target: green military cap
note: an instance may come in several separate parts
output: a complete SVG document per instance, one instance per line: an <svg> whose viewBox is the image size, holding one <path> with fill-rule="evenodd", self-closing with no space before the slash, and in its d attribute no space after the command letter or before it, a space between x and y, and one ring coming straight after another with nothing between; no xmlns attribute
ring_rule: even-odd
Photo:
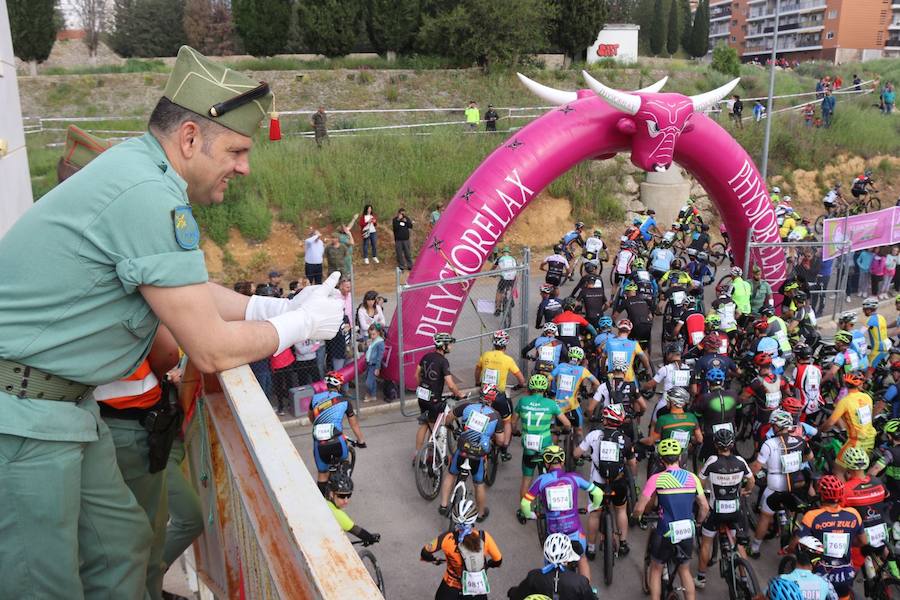
<svg viewBox="0 0 900 600"><path fill-rule="evenodd" d="M258 130L261 120L266 117L274 99L267 83L256 81L237 71L211 61L192 48L181 46L163 96L178 105L246 136L251 136Z"/></svg>
<svg viewBox="0 0 900 600"><path fill-rule="evenodd" d="M63 159L78 169L82 168L113 144L108 141L94 136L82 130L74 125L69 125L67 130L65 148Z"/></svg>

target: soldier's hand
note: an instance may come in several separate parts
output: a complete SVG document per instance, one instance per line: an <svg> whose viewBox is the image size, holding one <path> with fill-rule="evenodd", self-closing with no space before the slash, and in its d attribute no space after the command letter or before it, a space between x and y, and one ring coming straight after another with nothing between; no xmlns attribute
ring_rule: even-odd
<svg viewBox="0 0 900 600"><path fill-rule="evenodd" d="M288 310L294 310L303 307L313 298L333 298L342 299L340 292L335 287L340 279L341 273L336 271L327 278L322 285L311 285L304 288L288 302Z"/></svg>

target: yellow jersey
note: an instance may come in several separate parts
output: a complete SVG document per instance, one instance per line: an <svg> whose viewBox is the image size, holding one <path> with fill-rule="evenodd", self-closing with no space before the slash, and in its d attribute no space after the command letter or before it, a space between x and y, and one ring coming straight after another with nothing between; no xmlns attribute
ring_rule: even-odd
<svg viewBox="0 0 900 600"><path fill-rule="evenodd" d="M876 431L872 424L873 410L873 403L871 397L865 393L856 391L849 393L836 404L832 417L841 418L848 432L848 442L869 448L873 447Z"/></svg>
<svg viewBox="0 0 900 600"><path fill-rule="evenodd" d="M480 379L479 384L483 385L489 383L495 384L501 393L505 393L506 383L508 373L517 374L520 370L514 359L503 351L497 350L492 350L482 354L477 363L476 367L480 369Z"/></svg>

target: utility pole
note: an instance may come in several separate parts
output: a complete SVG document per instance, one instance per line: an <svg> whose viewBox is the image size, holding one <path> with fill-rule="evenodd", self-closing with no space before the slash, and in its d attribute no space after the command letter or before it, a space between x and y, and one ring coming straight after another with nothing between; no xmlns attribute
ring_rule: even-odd
<svg viewBox="0 0 900 600"><path fill-rule="evenodd" d="M763 181L766 185L768 166L768 161L770 137L773 113L773 102L775 79L775 73L778 37L779 33L780 0L776 0L775 9L775 20L773 36L772 49L770 61L770 75L765 130L761 163L761 172Z"/></svg>

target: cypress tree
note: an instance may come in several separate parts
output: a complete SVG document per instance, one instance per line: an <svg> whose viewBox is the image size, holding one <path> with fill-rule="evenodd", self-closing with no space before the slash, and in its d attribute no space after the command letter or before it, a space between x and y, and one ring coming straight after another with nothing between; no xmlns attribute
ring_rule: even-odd
<svg viewBox="0 0 900 600"><path fill-rule="evenodd" d="M7 0L7 4L14 54L21 60L31 63L32 74L36 74L36 63L45 61L51 53L56 37L57 28L55 18L55 0Z"/></svg>
<svg viewBox="0 0 900 600"><path fill-rule="evenodd" d="M668 18L668 25L666 49L669 55L673 55L677 52L679 45L679 37L682 18L680 12L680 8L677 0L671 0Z"/></svg>
<svg viewBox="0 0 900 600"><path fill-rule="evenodd" d="M246 52L254 56L270 56L283 52L286 46L290 22L290 16L292 4L291 0L232 0L232 12L235 28L243 43Z"/></svg>
<svg viewBox="0 0 900 600"><path fill-rule="evenodd" d="M658 55L662 52L665 45L666 39L665 14L663 6L663 0L655 0L654 9L654 13L652 18L650 36L650 50L653 55Z"/></svg>

